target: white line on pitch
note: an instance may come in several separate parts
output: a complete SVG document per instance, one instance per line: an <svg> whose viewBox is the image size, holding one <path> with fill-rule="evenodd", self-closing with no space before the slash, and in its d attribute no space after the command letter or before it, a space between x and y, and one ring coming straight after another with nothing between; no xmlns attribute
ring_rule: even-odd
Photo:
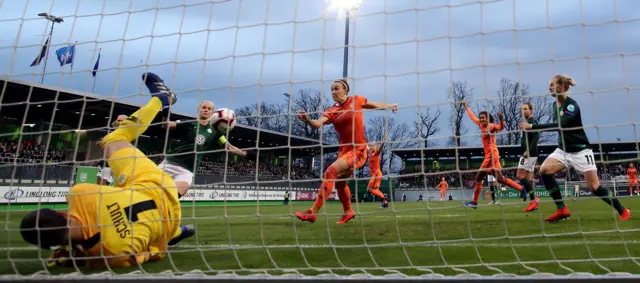
<svg viewBox="0 0 640 283"><path fill-rule="evenodd" d="M572 241L552 242L546 243L542 242L526 243L516 243L512 244L506 243L477 243L463 242L449 243L445 242L441 243L432 242L422 243L404 243L404 245L412 247L475 247L529 247L533 246L537 247L560 246L578 246L587 244L590 245L635 245L640 244L639 240L630 240L628 241L589 241L585 242L577 241ZM200 248L205 249L245 249L268 248L329 248L333 247L338 248L344 248L339 245L332 246L330 245L246 245L219 245L205 244L203 245L179 245L173 248L188 249L196 249ZM24 246L19 247L0 247L0 251L38 250L36 247ZM378 246L383 247L388 247L399 246L399 243L387 243L389 244L371 245L369 247L374 249ZM363 249L366 246L362 245ZM206 241L202 239L199 241ZM355 246L348 246L351 248Z"/></svg>
<svg viewBox="0 0 640 283"><path fill-rule="evenodd" d="M534 246L538 247L559 246L571 246L586 245L585 242L573 241L565 241L563 242L537 243L517 243L513 244L489 243L436 243L432 242L426 243L404 243L404 245L414 247L435 247L439 246L444 247L516 247L527 247ZM331 248L331 245L210 245L204 244L206 245L179 245L174 248L195 249L199 248L226 249L240 249L269 248ZM640 244L640 241L632 240L627 241L589 241L586 244L591 245L621 245L625 244L630 245ZM373 244L369 246L374 249L378 246L387 247L400 246L396 243L390 243L377 245ZM339 245L335 245L334 248L343 248ZM365 248L364 244L361 248ZM353 246L349 246L351 249Z"/></svg>

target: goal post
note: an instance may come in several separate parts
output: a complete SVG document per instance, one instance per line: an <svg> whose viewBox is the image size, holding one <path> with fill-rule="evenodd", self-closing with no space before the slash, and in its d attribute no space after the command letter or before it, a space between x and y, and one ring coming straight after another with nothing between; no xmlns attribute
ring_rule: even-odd
<svg viewBox="0 0 640 283"><path fill-rule="evenodd" d="M585 181L558 181L573 217L551 224L544 218L557 211L536 170L534 188L541 195L540 209L527 213L519 191L497 187L498 202L493 202L485 179L481 195L474 191L478 169L483 161L483 134L473 118L486 110L485 118L504 116L505 128L498 134L504 175L516 182L523 103L531 101L539 123L553 122L549 78L567 72L580 83L569 94L577 103L599 167L637 160L640 65L640 0L423 0L262 0L106 1L0 1L0 161L0 280L16 281L205 280L250 282L267 280L430 281L445 282L468 280L530 282L541 280L640 280L639 231L636 220L617 221L618 213L588 191ZM177 186L156 191L173 197L180 184L193 183L179 201L181 228L166 219L172 215L168 204L152 199L142 208L129 202L96 227L63 235L103 249L99 240L109 230L144 226L135 220L146 211L161 226L173 229L134 239L146 249L136 256L130 252L132 244L107 251L90 258L103 261L126 258L129 267L90 269L79 261L56 267L49 259L58 252L28 244L20 227L26 214L44 209L67 213L71 185L98 182L96 164L106 161L100 140L116 128L119 114L126 121L141 122L141 116L129 117L153 99L140 77L147 72L159 74L179 99L169 112L161 110L145 133L131 142L154 162L176 165L166 171ZM237 125L223 136L199 117L203 101L212 101L212 109L227 108L234 111ZM600 182L634 212L640 213L640 198L628 196L626 183L614 180ZM379 154L382 179L377 188L370 186L373 143L385 143ZM549 156L557 137L547 133L540 137L540 156ZM189 161L192 166L169 164L179 155L203 157ZM196 234L176 244L163 244L190 232L193 227ZM55 214L54 220L64 217L70 225L88 221ZM114 176L116 185L138 175ZM368 143L355 145L353 136L364 136ZM463 205L475 197L481 200L474 208ZM31 230L43 235L50 230L38 226ZM159 100L154 98L150 108L161 109ZM141 265L142 253L152 260ZM99 203L85 209L103 210ZM176 153L185 144L194 147Z"/></svg>

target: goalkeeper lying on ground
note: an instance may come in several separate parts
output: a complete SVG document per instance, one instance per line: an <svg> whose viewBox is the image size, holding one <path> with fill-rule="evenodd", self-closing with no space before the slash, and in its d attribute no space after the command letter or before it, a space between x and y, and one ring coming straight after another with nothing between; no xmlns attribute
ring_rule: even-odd
<svg viewBox="0 0 640 283"><path fill-rule="evenodd" d="M20 227L22 236L25 241L45 249L57 246L63 246L52 255L58 264L64 263L68 265L72 262L59 259L70 254L83 260L87 267L95 268L116 267L126 267L164 258L167 247L195 234L192 228L180 226L181 211L176 186L172 178L164 173L160 168L130 143L146 130L158 112L174 103L176 99L174 94L168 91L158 76L147 72L143 77L153 96L148 104L122 122L116 130L104 137L101 144L115 178L114 187L94 184L79 184L72 187L66 199L69 207L68 215L49 209L42 209L31 212L24 217Z"/></svg>

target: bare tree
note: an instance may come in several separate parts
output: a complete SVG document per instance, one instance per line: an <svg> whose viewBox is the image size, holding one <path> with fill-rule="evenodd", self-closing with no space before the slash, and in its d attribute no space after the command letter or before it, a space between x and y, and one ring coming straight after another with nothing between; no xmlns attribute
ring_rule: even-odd
<svg viewBox="0 0 640 283"><path fill-rule="evenodd" d="M544 124L552 122L553 118L553 101L550 97L545 95L546 96L540 96L532 97L530 100L533 106L533 116L535 123ZM556 142L558 133L556 132L541 132L539 139L539 144L542 144Z"/></svg>
<svg viewBox="0 0 640 283"><path fill-rule="evenodd" d="M430 141L429 138L439 132L440 128L437 124L439 118L442 113L438 107L435 112L436 113L431 113L430 108L425 111L416 113L418 117L417 121L414 121L414 129L418 138L422 139L424 144L424 148L427 148L436 144L434 141Z"/></svg>
<svg viewBox="0 0 640 283"><path fill-rule="evenodd" d="M259 104L257 103L239 108L235 110L236 114L238 118L238 122L245 125L262 129L286 133L288 132L288 126L287 115L282 105L270 104L263 102Z"/></svg>
<svg viewBox="0 0 640 283"><path fill-rule="evenodd" d="M502 78L497 92L498 96L498 100L491 103L491 109L494 114L502 112L504 116L505 129L497 138L497 143L502 144L511 145L520 144L522 133L519 128L519 124L523 121L522 106L525 102L531 102L533 106L533 110L535 123L546 123L552 120L552 105L548 98L544 96L532 97L529 96L529 88L527 84L523 84L519 82L514 82L507 78ZM548 142L552 136L548 134L543 134L540 138L540 143Z"/></svg>
<svg viewBox="0 0 640 283"><path fill-rule="evenodd" d="M499 89L497 90L498 100L496 101L492 101L490 108L497 119L496 113L500 112L504 114L504 129L497 137L497 144L509 145L520 144L521 132L519 129L519 124L523 121L522 106L526 99L528 92L528 85L518 82L514 82L506 78L501 78Z"/></svg>
<svg viewBox="0 0 640 283"><path fill-rule="evenodd" d="M308 89L301 89L291 100L291 115L295 115L295 112L302 109L308 113L310 119L318 119L325 109L329 108L331 105L331 101L323 96L321 92ZM323 132L322 129L315 129L300 120L295 119L295 120L292 124L292 134L295 135L310 138L319 141Z"/></svg>
<svg viewBox="0 0 640 283"><path fill-rule="evenodd" d="M448 97L453 101L452 108L452 115L450 120L452 124L453 135L450 141L450 145L460 146L463 144L461 140L461 135L466 133L466 129L463 123L466 113L465 106L460 102L464 101L468 101L472 100L473 96L473 89L468 87L466 82L454 81L448 92Z"/></svg>
<svg viewBox="0 0 640 283"><path fill-rule="evenodd" d="M365 136L369 142L382 142L386 132L387 136L383 150L380 155L380 165L383 172L389 167L387 174L398 171L397 164L393 163L398 157L391 152L401 148L415 147L416 143L413 139L415 136L408 125L403 122L399 122L393 117L376 116L369 119L367 127L365 131Z"/></svg>

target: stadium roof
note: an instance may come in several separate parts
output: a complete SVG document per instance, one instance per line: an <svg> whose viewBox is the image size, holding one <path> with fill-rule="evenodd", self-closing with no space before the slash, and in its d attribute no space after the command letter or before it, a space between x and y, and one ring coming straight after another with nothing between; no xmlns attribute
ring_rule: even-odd
<svg viewBox="0 0 640 283"><path fill-rule="evenodd" d="M39 84L0 76L0 116L17 119L25 124L33 124L45 122L69 126L73 129L84 130L106 130L108 125L120 114L129 114L134 112L141 106L129 103L121 102L116 99L99 96L73 90ZM288 155L290 144L293 156L308 156L318 154L320 149L319 141L312 139L288 135L238 124L230 134L228 138L231 143L241 148L250 148L259 147L261 151L269 151L282 155ZM144 134L150 137L165 137L165 130L160 127L150 127ZM172 112L170 120L195 120L195 116ZM324 153L336 151L336 147L329 146L323 149ZM160 123L162 119L159 114L153 123ZM258 146L256 141L261 142Z"/></svg>
<svg viewBox="0 0 640 283"><path fill-rule="evenodd" d="M393 153L400 157L401 159L426 158L455 157L456 151L456 147L439 147L441 148L409 149L399 149L393 150ZM602 143L593 145L594 152L614 153L617 152L637 152L638 148L638 143L634 142L614 142L610 143ZM484 154L481 146L465 147L458 147L457 150L460 156L465 157L481 156ZM498 146L501 156L518 156L522 153L519 145L501 145L503 146ZM539 145L540 152L544 154L549 154L558 147L554 144L548 144L546 145Z"/></svg>

